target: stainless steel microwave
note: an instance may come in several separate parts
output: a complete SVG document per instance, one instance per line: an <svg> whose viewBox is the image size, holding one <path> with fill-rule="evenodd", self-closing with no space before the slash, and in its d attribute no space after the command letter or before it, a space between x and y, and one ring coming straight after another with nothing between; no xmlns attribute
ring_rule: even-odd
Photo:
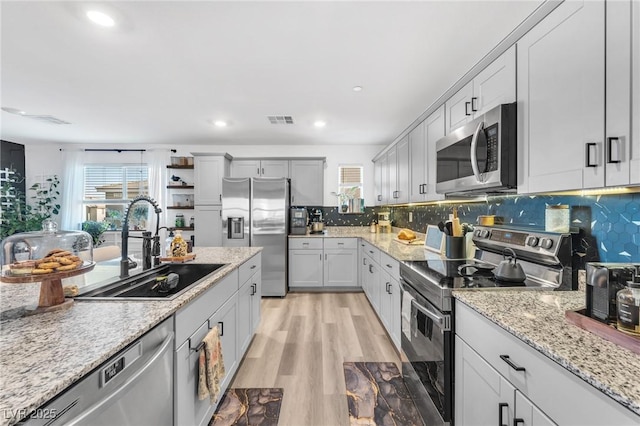
<svg viewBox="0 0 640 426"><path fill-rule="evenodd" d="M514 192L517 186L516 103L499 105L436 142L436 192L448 195L475 195L498 192Z"/></svg>

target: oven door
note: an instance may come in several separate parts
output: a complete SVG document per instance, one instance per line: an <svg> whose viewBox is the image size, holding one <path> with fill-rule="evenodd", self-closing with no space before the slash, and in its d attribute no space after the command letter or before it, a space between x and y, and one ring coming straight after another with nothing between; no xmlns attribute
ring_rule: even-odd
<svg viewBox="0 0 640 426"><path fill-rule="evenodd" d="M448 425L451 420L453 391L453 338L451 328L451 315L440 311L417 292L405 279L401 278L402 296L402 325L401 348L406 359L403 363L403 376L408 389L426 425Z"/></svg>

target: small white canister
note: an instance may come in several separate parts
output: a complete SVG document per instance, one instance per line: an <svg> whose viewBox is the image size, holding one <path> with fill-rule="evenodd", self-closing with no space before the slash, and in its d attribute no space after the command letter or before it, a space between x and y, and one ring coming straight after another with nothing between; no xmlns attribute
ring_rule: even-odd
<svg viewBox="0 0 640 426"><path fill-rule="evenodd" d="M570 212L569 205L563 204L557 205L547 205L545 213L545 231L549 232L564 233L568 233L570 229Z"/></svg>

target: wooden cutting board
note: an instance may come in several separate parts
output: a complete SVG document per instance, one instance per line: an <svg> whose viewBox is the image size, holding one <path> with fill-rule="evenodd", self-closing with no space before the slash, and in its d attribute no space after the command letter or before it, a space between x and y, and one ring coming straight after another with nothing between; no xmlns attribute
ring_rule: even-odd
<svg viewBox="0 0 640 426"><path fill-rule="evenodd" d="M195 253L190 253L184 256L172 257L160 257L160 261L165 262L179 263L183 263L195 259L196 255Z"/></svg>
<svg viewBox="0 0 640 426"><path fill-rule="evenodd" d="M396 237L395 236L394 241L407 245L423 245L425 241L422 239L406 240L402 240Z"/></svg>

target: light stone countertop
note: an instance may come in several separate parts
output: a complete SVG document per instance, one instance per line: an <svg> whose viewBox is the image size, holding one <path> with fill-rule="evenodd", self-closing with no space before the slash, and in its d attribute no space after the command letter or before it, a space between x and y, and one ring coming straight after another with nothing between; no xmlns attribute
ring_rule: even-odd
<svg viewBox="0 0 640 426"><path fill-rule="evenodd" d="M582 291L555 292L549 291L519 291L503 290L461 291L457 290L452 293L458 302L464 303L497 325L615 400L640 416L640 356L630 351L599 337L568 322L565 318L565 311L584 308L586 294Z"/></svg>
<svg viewBox="0 0 640 426"><path fill-rule="evenodd" d="M263 249L258 247L237 248L193 248L197 256L194 263L224 263L228 265L214 272L210 277L173 300L145 301L76 301L69 309L23 317L0 320L0 425L11 425L61 392L195 298ZM37 304L40 283L26 284L0 284L0 311L4 313L22 306Z"/></svg>
<svg viewBox="0 0 640 426"><path fill-rule="evenodd" d="M339 226L337 227L326 227L324 234L289 235L290 238L303 238L307 237L316 238L361 238L378 248L392 257L399 261L412 260L420 260L440 258L438 254L425 250L423 245L407 245L394 240L401 228L393 228L391 233L371 233L369 226L363 227L357 227ZM416 236L420 239L424 240L424 234L416 232Z"/></svg>

